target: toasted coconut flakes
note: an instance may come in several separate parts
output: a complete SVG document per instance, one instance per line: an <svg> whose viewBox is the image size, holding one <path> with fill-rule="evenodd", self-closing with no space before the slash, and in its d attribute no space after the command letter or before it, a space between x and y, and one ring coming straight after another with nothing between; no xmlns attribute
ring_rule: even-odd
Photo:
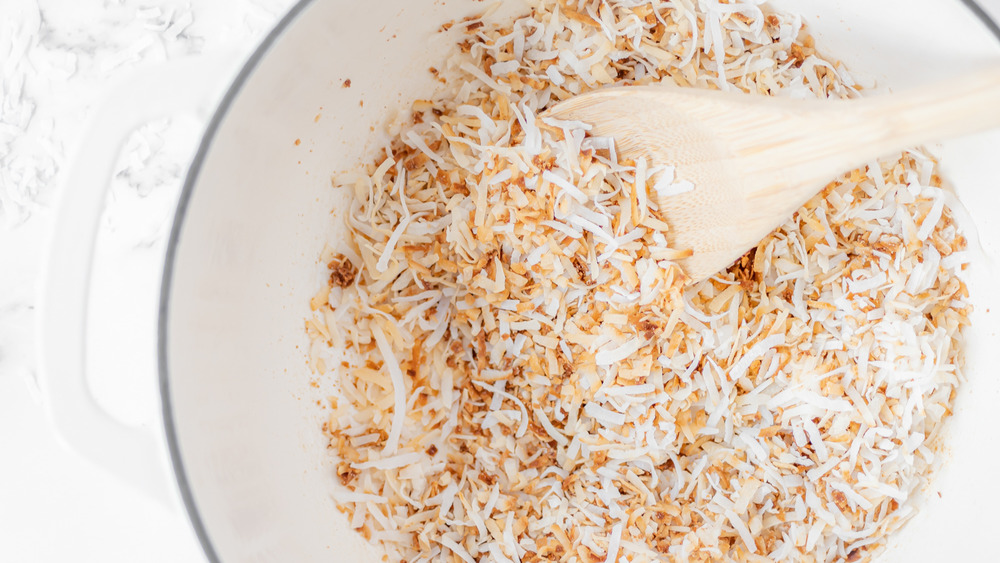
<svg viewBox="0 0 1000 563"><path fill-rule="evenodd" d="M728 376L733 380L741 378L752 363L761 357L768 351L777 346L785 344L786 335L778 333L767 337L757 343L733 365Z"/></svg>
<svg viewBox="0 0 1000 563"><path fill-rule="evenodd" d="M385 444L384 453L393 454L397 449L405 418L405 385L404 378L391 346L378 323L374 322L369 325L386 368L391 378L393 390L393 411L391 427Z"/></svg>
<svg viewBox="0 0 1000 563"><path fill-rule="evenodd" d="M341 389L326 427L343 490L333 499L349 514L351 526L385 548L392 561L641 561L670 560L823 561L871 557L916 510L916 492L926 487L961 372L961 331L970 309L959 268L975 259L975 234L955 227L963 212L953 195L941 188L935 160L916 150L875 162L835 180L734 268L690 287L673 262L689 254L668 244L670 226L657 215L660 199L695 189L670 166L619 160L613 139L591 136L588 124L536 117L558 100L602 86L665 81L696 88L728 88L795 97L853 97L859 94L844 66L819 57L798 16L762 11L758 2L546 1L511 24L473 18L461 23L463 48L436 74L447 82L438 97L413 104L419 118L396 126L381 158L343 183L354 196L347 219L355 247L339 258L327 247L322 262L344 269L310 300L310 364Z"/></svg>
<svg viewBox="0 0 1000 563"><path fill-rule="evenodd" d="M876 289L888 282L886 276L883 272L879 272L866 279L862 279L849 282L850 292L853 293L864 293Z"/></svg>
<svg viewBox="0 0 1000 563"><path fill-rule="evenodd" d="M423 460L423 455L416 452L401 454L363 463L353 464L354 469L364 469L375 468L384 470L405 467Z"/></svg>
<svg viewBox="0 0 1000 563"><path fill-rule="evenodd" d="M596 354L595 360L598 365L607 366L621 361L631 356L643 346L643 340L638 337L634 337L615 347L608 349L603 349Z"/></svg>
<svg viewBox="0 0 1000 563"><path fill-rule="evenodd" d="M626 418L624 414L618 413L603 407L596 403L590 402L585 406L584 410L587 415L606 426L620 426L625 424Z"/></svg>
<svg viewBox="0 0 1000 563"><path fill-rule="evenodd" d="M917 233L917 238L922 241L926 240L937 225L942 215L944 208L944 197L937 197L934 201L933 205L921 224L920 228Z"/></svg>
<svg viewBox="0 0 1000 563"><path fill-rule="evenodd" d="M618 561L618 555L622 536L623 524L617 523L612 526L607 553L605 560L606 563L612 563Z"/></svg>
<svg viewBox="0 0 1000 563"><path fill-rule="evenodd" d="M476 561L468 552L465 548L453 540L446 536L441 536L438 540L442 545L452 551L456 555L468 563L476 563Z"/></svg>

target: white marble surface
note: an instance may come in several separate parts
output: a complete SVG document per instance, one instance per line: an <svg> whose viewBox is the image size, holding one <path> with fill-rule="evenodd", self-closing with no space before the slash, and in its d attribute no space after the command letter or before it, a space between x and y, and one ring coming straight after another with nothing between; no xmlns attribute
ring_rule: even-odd
<svg viewBox="0 0 1000 563"><path fill-rule="evenodd" d="M204 560L183 515L153 503L83 460L57 440L46 417L34 349L36 294L55 197L69 151L84 140L83 124L88 112L106 92L110 81L134 69L176 57L236 48L249 52L295 0L0 0L0 562L199 562ZM150 123L130 139L110 190L99 242L91 306L97 313L90 326L90 358L87 366L97 398L116 416L133 424L158 424L149 413L155 411L155 308L165 238L182 178L205 124L189 117ZM1000 15L1000 0L981 0L988 10Z"/></svg>
<svg viewBox="0 0 1000 563"><path fill-rule="evenodd" d="M84 119L114 81L135 69L178 57L235 49L249 52L295 0L0 0L0 562L200 562L204 559L182 512L161 507L82 459L58 441L45 414L34 348L36 294L56 197L68 156L84 138ZM101 229L91 303L89 372L97 399L119 418L137 425L159 424L148 414L155 411L155 310L165 239L184 172L205 124L188 116L149 124L130 138L110 190Z"/></svg>

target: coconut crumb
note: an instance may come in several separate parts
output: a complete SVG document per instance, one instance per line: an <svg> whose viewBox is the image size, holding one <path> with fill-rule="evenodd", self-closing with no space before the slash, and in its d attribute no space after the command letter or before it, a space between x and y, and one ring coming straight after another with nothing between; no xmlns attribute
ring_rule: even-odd
<svg viewBox="0 0 1000 563"><path fill-rule="evenodd" d="M343 255L337 255L327 264L330 271L330 282L333 287L345 288L353 284L358 272L357 268L348 258Z"/></svg>

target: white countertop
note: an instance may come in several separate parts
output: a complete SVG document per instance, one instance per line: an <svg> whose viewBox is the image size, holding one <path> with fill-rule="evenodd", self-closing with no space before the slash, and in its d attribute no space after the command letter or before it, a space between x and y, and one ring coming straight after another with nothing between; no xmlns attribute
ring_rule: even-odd
<svg viewBox="0 0 1000 563"><path fill-rule="evenodd" d="M295 0L1 0L0 5L0 562L64 561L113 563L205 561L183 513L158 505L86 461L58 441L47 418L34 348L36 294L56 193L68 154L83 140L83 123L89 111L107 90L109 82L137 68L181 56L240 49L249 52ZM87 368L96 397L117 417L139 425L159 425L149 413L157 411L155 379L155 312L165 239L184 173L205 123L189 118L156 122L142 128L128 143L111 189L101 232L90 309L99 312L90 326L91 350ZM1000 0L980 0L993 14L1000 14Z"/></svg>
<svg viewBox="0 0 1000 563"><path fill-rule="evenodd" d="M85 118L114 80L137 68L177 57L237 49L249 53L295 0L1 0L0 5L0 562L201 562L205 560L183 512L160 506L77 455L58 440L45 413L34 346L36 293L56 196L68 155L82 141ZM115 416L141 425L159 425L148 413L157 412L155 354L155 311L164 246L181 181L205 124L191 117L152 123L130 139L111 190L99 240L91 310L99 312L90 326L91 350L88 366L95 395Z"/></svg>

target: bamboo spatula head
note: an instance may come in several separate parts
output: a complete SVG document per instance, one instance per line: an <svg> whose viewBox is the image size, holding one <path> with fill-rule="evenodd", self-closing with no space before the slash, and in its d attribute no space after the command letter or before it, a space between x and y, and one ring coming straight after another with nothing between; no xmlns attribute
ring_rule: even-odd
<svg viewBox="0 0 1000 563"><path fill-rule="evenodd" d="M666 236L673 249L692 251L680 264L692 281L702 280L727 267L777 227L838 175L881 156L929 141L1000 125L1000 66L910 94L872 97L864 100L798 100L659 85L606 88L577 96L555 105L546 114L558 119L580 121L591 125L590 135L612 137L620 158L645 158L648 165L674 165L676 178L694 183L693 191L654 199L669 228Z"/></svg>

